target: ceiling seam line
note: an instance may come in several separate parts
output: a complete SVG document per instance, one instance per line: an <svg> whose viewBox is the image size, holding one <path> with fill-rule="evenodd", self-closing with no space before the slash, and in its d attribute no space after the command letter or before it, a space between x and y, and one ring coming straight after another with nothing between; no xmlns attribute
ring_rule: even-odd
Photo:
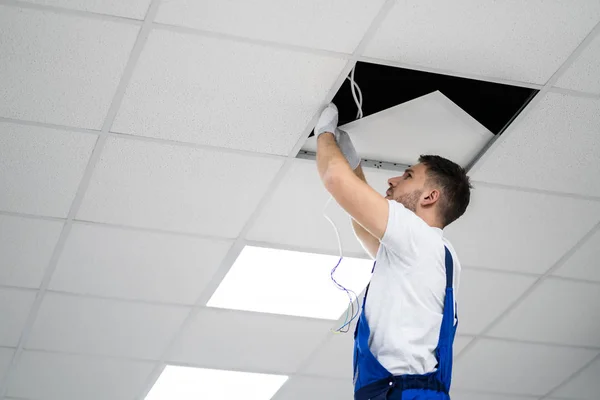
<svg viewBox="0 0 600 400"><path fill-rule="evenodd" d="M4 400L7 395L9 382L16 369L17 364L23 352L25 345L28 340L53 274L55 270L61 254L72 227L73 220L80 207L90 182L92 175L108 137L108 133L123 99L126 88L130 81L135 67L139 59L151 29L151 21L156 14L159 0L152 0L143 23L140 28L119 82L103 124L101 132L97 139L93 150L68 213L66 221L64 221L62 230L49 262L45 269L42 281L34 302L31 307L23 329L19 338L17 348L12 357L6 372L0 379L0 400Z"/></svg>
<svg viewBox="0 0 600 400"><path fill-rule="evenodd" d="M504 132L495 139L493 144L484 151L469 168L469 172L475 172L479 169L486 159L490 157L510 135L514 130L516 125L524 119L525 119L529 112L537 106L546 95L554 84L574 62L585 49L593 39L595 35L600 29L600 21L594 27L580 43L576 47L563 63L552 75L539 91L527 105L513 120L510 126L507 127Z"/></svg>
<svg viewBox="0 0 600 400"><path fill-rule="evenodd" d="M258 204L244 226L219 267L199 297L196 305L205 303L215 290L222 279L230 269L246 243L246 237L254 222L271 199L273 193L283 180L295 160L298 153L308 137L318 119L321 110L320 108L310 121L295 145L292 149L265 191ZM325 98L325 103L330 102L344 82L351 69L362 52L393 5L395 0L386 0L352 55L347 61ZM159 362L151 373L142 393L135 400L143 400L151 390L152 386L164 368L173 346L200 310L195 307L184 320L179 329L167 346Z"/></svg>
<svg viewBox="0 0 600 400"><path fill-rule="evenodd" d="M113 22L129 24L130 25L141 26L144 21L136 18L102 13L86 10L81 10L53 5L32 3L18 0L0 0L0 5L38 11L44 11L59 15L80 17Z"/></svg>
<svg viewBox="0 0 600 400"><path fill-rule="evenodd" d="M565 380L558 384L545 394L540 400L543 400L547 399L560 389L583 373L585 370L597 361L600 360L600 350L597 355L590 360L590 361L570 375Z"/></svg>
<svg viewBox="0 0 600 400"><path fill-rule="evenodd" d="M597 222L575 245L561 256L544 274L540 276L531 284L527 290L516 299L498 316L476 335L472 341L467 344L456 358L457 360L474 347L481 339L485 339L488 334L491 330L529 297L534 291L538 287L558 269L598 231L600 230L600 222Z"/></svg>

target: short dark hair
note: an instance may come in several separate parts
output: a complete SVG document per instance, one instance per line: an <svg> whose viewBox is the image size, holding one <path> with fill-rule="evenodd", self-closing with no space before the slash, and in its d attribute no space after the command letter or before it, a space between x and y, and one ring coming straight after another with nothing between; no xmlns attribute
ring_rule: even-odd
<svg viewBox="0 0 600 400"><path fill-rule="evenodd" d="M440 209L443 225L447 226L464 214L470 202L470 190L472 187L470 179L467 175L466 170L459 165L445 158L435 155L421 155L418 161L427 167L428 181L438 187L442 191Z"/></svg>

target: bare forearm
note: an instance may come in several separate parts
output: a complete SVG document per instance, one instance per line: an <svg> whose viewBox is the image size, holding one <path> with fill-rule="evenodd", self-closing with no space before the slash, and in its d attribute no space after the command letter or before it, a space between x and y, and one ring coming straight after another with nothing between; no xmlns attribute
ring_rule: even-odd
<svg viewBox="0 0 600 400"><path fill-rule="evenodd" d="M346 170L350 171L350 167L339 147L336 142L334 135L331 133L322 133L317 140L317 166L320 177L327 187L328 181L335 174L335 170Z"/></svg>

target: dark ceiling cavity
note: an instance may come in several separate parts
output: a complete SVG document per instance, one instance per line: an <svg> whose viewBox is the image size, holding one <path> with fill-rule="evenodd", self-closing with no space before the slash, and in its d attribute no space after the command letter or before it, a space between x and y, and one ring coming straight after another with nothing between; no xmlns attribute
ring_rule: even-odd
<svg viewBox="0 0 600 400"><path fill-rule="evenodd" d="M439 74L364 62L358 62L355 68L354 79L360 88L363 99L363 117L373 114L436 91L439 91L488 129L495 135L501 134L506 128L537 93L536 89L489 82ZM356 120L357 108L350 87L350 82L347 78L333 99L339 110L339 126Z"/></svg>

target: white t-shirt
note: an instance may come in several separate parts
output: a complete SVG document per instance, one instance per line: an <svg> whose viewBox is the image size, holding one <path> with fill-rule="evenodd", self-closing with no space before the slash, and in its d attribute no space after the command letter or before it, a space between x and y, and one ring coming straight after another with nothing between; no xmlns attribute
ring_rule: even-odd
<svg viewBox="0 0 600 400"><path fill-rule="evenodd" d="M446 280L445 271L445 244L451 252L454 263L454 287L456 295L460 273L460 265L454 249L444 237L441 229L429 226L422 219L399 203L388 199L389 205L388 225L376 256L376 264L369 288L365 310L371 333L369 340L370 350L381 364L394 375L413 374L423 374L434 371L437 363L434 352L437 346L442 319Z"/></svg>

